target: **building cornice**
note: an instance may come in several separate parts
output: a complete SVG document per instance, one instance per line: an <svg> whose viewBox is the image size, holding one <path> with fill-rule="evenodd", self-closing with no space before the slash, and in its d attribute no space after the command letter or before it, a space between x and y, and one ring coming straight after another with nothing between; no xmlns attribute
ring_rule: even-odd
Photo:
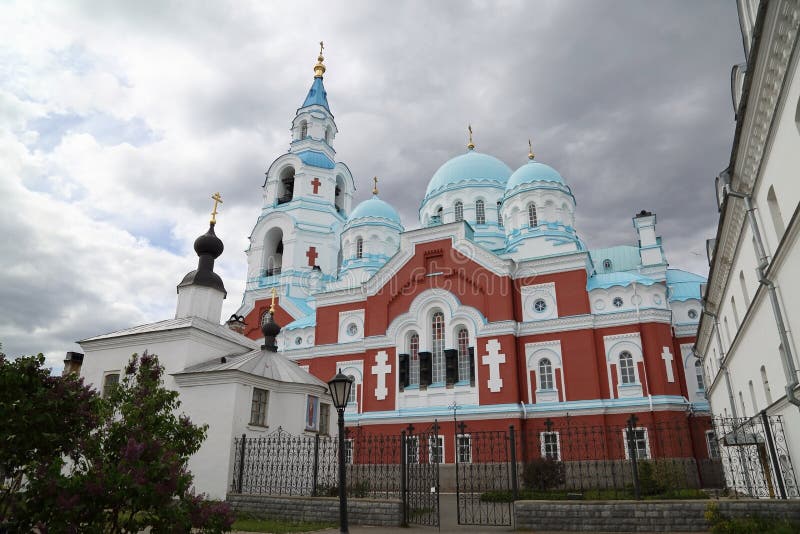
<svg viewBox="0 0 800 534"><path fill-rule="evenodd" d="M731 183L734 190L751 195L760 176L767 151L775 132L773 124L785 104L786 75L789 64L793 59L792 51L796 48L800 21L800 2L786 0L767 3L766 9L760 9L754 33L754 42L758 48L752 51L747 69L744 93L738 114L737 127L730 161ZM706 309L716 315L728 284L736 252L737 244L740 240L746 214L743 200L728 198L723 203L706 294ZM698 346L707 347L712 331L714 322L704 317L698 331Z"/></svg>
<svg viewBox="0 0 800 534"><path fill-rule="evenodd" d="M280 393L312 393L326 397L329 393L326 387L319 385L284 382L244 372L236 368L216 371L204 372L180 372L172 374L177 385L184 387L215 385L232 383L261 388Z"/></svg>

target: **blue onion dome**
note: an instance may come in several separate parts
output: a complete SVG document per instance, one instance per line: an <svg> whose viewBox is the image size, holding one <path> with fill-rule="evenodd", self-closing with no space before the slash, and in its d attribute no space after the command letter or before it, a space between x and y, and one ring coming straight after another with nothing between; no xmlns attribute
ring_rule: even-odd
<svg viewBox="0 0 800 534"><path fill-rule="evenodd" d="M361 218L379 218L386 219L401 226L401 220L399 215L395 209L389 204L378 197L377 193L374 193L372 197L360 203L352 212L348 218L348 223Z"/></svg>
<svg viewBox="0 0 800 534"><path fill-rule="evenodd" d="M500 160L492 156L477 152L473 149L469 149L467 153L453 158L446 162L435 172L428 185L425 196L426 198L451 185L466 181L476 181L495 182L498 186L504 187L512 172L511 168Z"/></svg>
<svg viewBox="0 0 800 534"><path fill-rule="evenodd" d="M554 169L547 165L529 158L529 161L514 172L509 179L506 185L506 192L510 191L520 185L535 182L555 182L562 185L567 185L562 176Z"/></svg>

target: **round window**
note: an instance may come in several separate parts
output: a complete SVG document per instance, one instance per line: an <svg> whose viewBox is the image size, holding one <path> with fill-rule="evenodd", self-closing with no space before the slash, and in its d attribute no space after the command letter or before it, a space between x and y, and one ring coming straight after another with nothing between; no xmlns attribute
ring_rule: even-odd
<svg viewBox="0 0 800 534"><path fill-rule="evenodd" d="M301 345L302 343L302 338L298 336L298 337L295 338L295 344L297 345Z"/></svg>
<svg viewBox="0 0 800 534"><path fill-rule="evenodd" d="M620 297L615 297L612 302L614 306L618 308L623 306L623 299Z"/></svg>
<svg viewBox="0 0 800 534"><path fill-rule="evenodd" d="M348 335L353 336L355 336L358 332L358 326L354 323L350 323L347 327L347 331Z"/></svg>
<svg viewBox="0 0 800 534"><path fill-rule="evenodd" d="M545 300L541 299L537 299L534 303L533 308L534 306L534 310L538 313L541 313L545 311L547 307Z"/></svg>
<svg viewBox="0 0 800 534"><path fill-rule="evenodd" d="M688 317L691 319L696 319L698 315L697 311L694 309L690 309L688 312Z"/></svg>

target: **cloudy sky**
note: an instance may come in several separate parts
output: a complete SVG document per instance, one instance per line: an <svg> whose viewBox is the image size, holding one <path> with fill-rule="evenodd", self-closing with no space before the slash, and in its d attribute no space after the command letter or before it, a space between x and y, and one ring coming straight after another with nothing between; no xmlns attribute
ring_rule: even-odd
<svg viewBox="0 0 800 534"><path fill-rule="evenodd" d="M477 149L497 156L514 169L525 162L529 136L539 159L557 168L570 184L578 202L577 229L590 248L635 242L631 216L640 209L655 211L671 265L706 274L704 241L715 233L713 178L728 162L734 126L729 87L730 67L744 60L734 1L522 1L174 2L140 0L135 2L0 2L0 330L3 351L11 355L44 352L58 372L65 351L79 349L74 340L174 315L177 281L197 264L191 242L205 230L213 191L221 191L225 200L216 231L227 247L217 266L229 292L222 315L233 313L241 301L246 267L244 249L260 208L260 186L269 163L288 149L290 121L310 86L320 39L326 41L326 88L339 130L335 149L355 174L358 200L368 197L372 175L381 176L381 197L397 206L407 229L417 227L417 209L428 181L440 164L464 151L467 123L473 124Z"/></svg>

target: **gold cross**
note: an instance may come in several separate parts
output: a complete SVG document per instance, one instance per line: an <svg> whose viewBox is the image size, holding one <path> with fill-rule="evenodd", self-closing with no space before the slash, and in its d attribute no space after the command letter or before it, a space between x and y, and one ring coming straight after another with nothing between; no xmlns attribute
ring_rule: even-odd
<svg viewBox="0 0 800 534"><path fill-rule="evenodd" d="M468 127L469 135L469 142L467 146L468 149L471 150L475 148L472 137L472 133L471 123Z"/></svg>
<svg viewBox="0 0 800 534"><path fill-rule="evenodd" d="M377 188L378 179L376 175L373 179L374 183L373 194L376 195L378 194L378 186Z"/></svg>
<svg viewBox="0 0 800 534"><path fill-rule="evenodd" d="M216 224L216 216L218 213L217 208L219 204L223 203L222 197L221 197L219 192L217 192L211 197L214 201L214 207L211 216L210 224Z"/></svg>
<svg viewBox="0 0 800 534"><path fill-rule="evenodd" d="M271 305L269 311L270 314L274 314L275 308L275 302L277 291L275 287L273 287L271 291L272 298L271 301Z"/></svg>
<svg viewBox="0 0 800 534"><path fill-rule="evenodd" d="M532 144L530 139L528 140L529 146L529 151L528 158L531 160L533 160L535 156L532 149Z"/></svg>
<svg viewBox="0 0 800 534"><path fill-rule="evenodd" d="M324 46L323 41L320 41L320 55L324 54L323 53Z"/></svg>

